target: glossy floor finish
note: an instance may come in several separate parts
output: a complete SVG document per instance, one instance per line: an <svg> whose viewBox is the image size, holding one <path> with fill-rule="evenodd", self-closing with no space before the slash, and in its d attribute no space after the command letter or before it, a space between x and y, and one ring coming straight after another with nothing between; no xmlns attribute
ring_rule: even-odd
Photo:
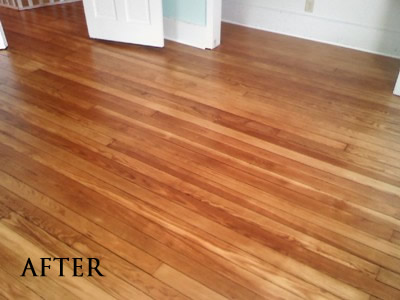
<svg viewBox="0 0 400 300"><path fill-rule="evenodd" d="M400 64L398 60L231 25L223 24L223 45L214 51L204 51L169 42L164 49L158 49L88 40L81 3L22 12L0 9L0 17L8 37L9 49L0 53L0 298L57 299L338 299L400 299L400 98L391 95ZM20 277L28 256L40 275L42 257L99 258L104 277L72 277L72 260L65 267L65 277L59 277L59 264L53 261L46 277ZM87 262L83 260L83 272L87 274Z"/></svg>

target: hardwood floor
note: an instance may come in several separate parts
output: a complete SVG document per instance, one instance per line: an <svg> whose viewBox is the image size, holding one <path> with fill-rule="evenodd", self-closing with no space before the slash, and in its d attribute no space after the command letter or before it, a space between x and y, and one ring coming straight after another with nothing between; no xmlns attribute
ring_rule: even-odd
<svg viewBox="0 0 400 300"><path fill-rule="evenodd" d="M223 24L223 45L214 51L204 51L170 42L162 49L89 40L80 2L22 12L0 8L0 17L7 35L10 49L0 52L0 299L244 299L400 299L400 97L391 95L400 65L399 60L231 25ZM65 277L59 277L60 266L53 261L46 277L20 276L29 256L37 272L41 273L40 257L67 257L71 259L64 268ZM74 257L99 258L101 272L106 276L72 277ZM83 260L83 273L88 274L88 262Z"/></svg>

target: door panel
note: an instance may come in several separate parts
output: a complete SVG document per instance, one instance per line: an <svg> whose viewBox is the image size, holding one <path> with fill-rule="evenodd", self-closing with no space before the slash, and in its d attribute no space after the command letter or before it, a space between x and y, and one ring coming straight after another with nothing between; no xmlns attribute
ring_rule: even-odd
<svg viewBox="0 0 400 300"><path fill-rule="evenodd" d="M83 0L89 35L92 38L147 45L162 47L164 43L163 21L162 0Z"/></svg>
<svg viewBox="0 0 400 300"><path fill-rule="evenodd" d="M98 19L104 18L112 20L117 20L116 13L116 8L114 0L103 0L101 1L93 1L94 6L95 16Z"/></svg>
<svg viewBox="0 0 400 300"><path fill-rule="evenodd" d="M125 0L127 10L126 11L127 20L130 22L137 22L146 24L150 24L150 19L149 0Z"/></svg>

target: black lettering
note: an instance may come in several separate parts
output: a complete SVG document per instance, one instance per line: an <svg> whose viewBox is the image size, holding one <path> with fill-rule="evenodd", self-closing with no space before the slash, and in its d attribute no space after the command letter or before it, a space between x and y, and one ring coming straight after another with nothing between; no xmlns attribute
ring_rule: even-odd
<svg viewBox="0 0 400 300"><path fill-rule="evenodd" d="M95 258L88 258L89 262L89 272L88 276L92 276L92 270L95 270L99 276L105 276L97 269L100 265L100 263L99 259ZM95 267L94 265L93 267L92 264L93 259L96 263Z"/></svg>
<svg viewBox="0 0 400 300"><path fill-rule="evenodd" d="M45 261L47 260L51 261L51 258L41 258L42 266L42 272L41 276L43 277L47 276L45 274L45 268L51 269L50 265L45 265Z"/></svg>
<svg viewBox="0 0 400 300"><path fill-rule="evenodd" d="M69 258L53 258L53 261L59 260L61 262L59 263L60 269L59 276L62 277L64 276L63 269L64 264L64 260L69 261Z"/></svg>
<svg viewBox="0 0 400 300"><path fill-rule="evenodd" d="M82 273L78 275L77 272L78 267L80 269L82 269L82 265L77 265L77 262L78 260L82 262L82 258L73 258L74 271L74 275L72 276L77 277L82 277L83 275Z"/></svg>
<svg viewBox="0 0 400 300"><path fill-rule="evenodd" d="M31 270L32 274L32 275L36 277L37 275L33 266L30 258L28 258L28 259L22 274L22 275L20 276L25 277L25 274L27 270Z"/></svg>

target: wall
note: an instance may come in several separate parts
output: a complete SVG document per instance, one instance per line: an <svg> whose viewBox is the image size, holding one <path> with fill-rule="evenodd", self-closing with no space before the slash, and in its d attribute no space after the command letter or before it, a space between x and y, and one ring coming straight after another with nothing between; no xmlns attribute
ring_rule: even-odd
<svg viewBox="0 0 400 300"><path fill-rule="evenodd" d="M212 49L216 47L220 44L221 14L221 0L163 0L164 20L164 34L166 39L174 41L203 49Z"/></svg>
<svg viewBox="0 0 400 300"><path fill-rule="evenodd" d="M314 9L312 13L305 12L305 0L223 0L223 21L240 24L246 26L285 34L366 51L400 58L400 0L315 0Z"/></svg>
<svg viewBox="0 0 400 300"><path fill-rule="evenodd" d="M206 0L163 0L164 17L175 19L184 22L201 26L206 26Z"/></svg>

